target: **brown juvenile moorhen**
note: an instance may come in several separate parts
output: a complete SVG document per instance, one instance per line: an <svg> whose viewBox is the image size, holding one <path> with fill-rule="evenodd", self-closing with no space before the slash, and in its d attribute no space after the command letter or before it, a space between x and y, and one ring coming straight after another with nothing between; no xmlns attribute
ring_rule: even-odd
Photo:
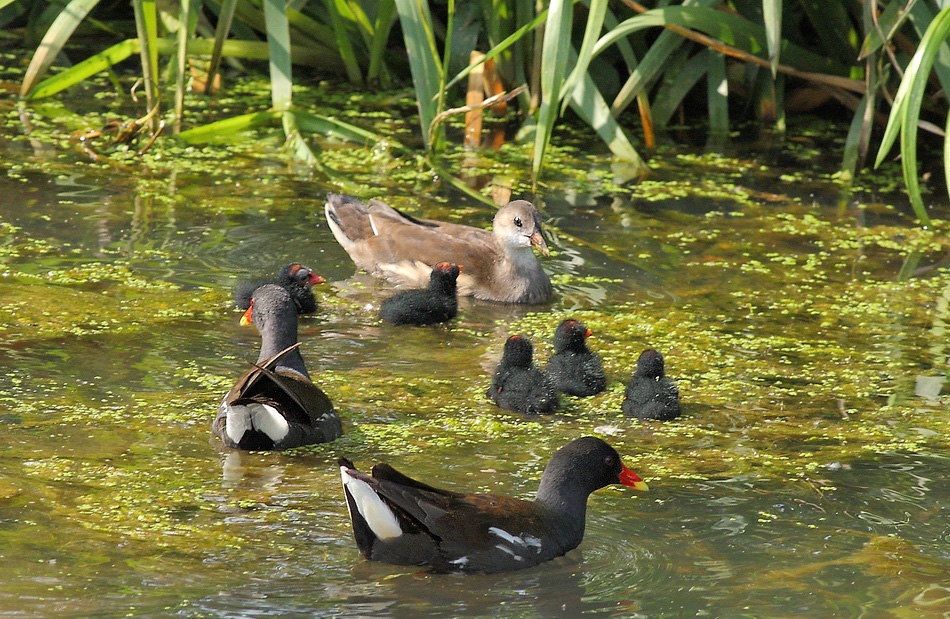
<svg viewBox="0 0 950 619"><path fill-rule="evenodd" d="M457 279L462 269L460 265L441 261L432 268L428 288L410 290L399 293L383 301L379 314L382 319L397 325L407 324L422 326L448 321L456 316L458 311L457 288Z"/></svg>
<svg viewBox="0 0 950 619"><path fill-rule="evenodd" d="M364 558L393 564L428 566L437 571L488 572L511 571L533 566L565 554L579 545L584 535L587 499L592 492L607 485L620 483L641 490L648 490L645 482L622 463L617 452L602 439L584 436L560 448L545 468L535 500L531 501L495 495L465 494L436 488L409 478L385 463L374 465L371 476L360 472L345 458L339 459L344 491L357 545Z"/></svg>
<svg viewBox="0 0 950 619"><path fill-rule="evenodd" d="M549 361L546 370L558 391L571 395L584 397L594 395L603 391L606 387L606 378L600 358L587 348L586 339L592 333L585 325L574 319L566 319L559 324L554 335L554 343L555 353Z"/></svg>
<svg viewBox="0 0 950 619"><path fill-rule="evenodd" d="M241 376L220 404L211 430L229 447L246 450L281 450L308 444L332 441L342 434L341 422L328 396L311 381L298 348L297 333L297 308L291 295L285 288L269 283L254 292L248 309L242 318L241 324L254 323L263 338L257 363Z"/></svg>
<svg viewBox="0 0 950 619"><path fill-rule="evenodd" d="M458 279L459 294L487 300L515 303L544 303L551 299L553 292L551 283L531 248L536 247L546 256L549 250L542 236L540 212L529 202L517 199L496 212L491 232L459 224L419 219L409 216L378 200L372 200L367 204L351 196L329 193L324 212L331 231L359 268L398 284L419 288L427 284L432 264L445 261L464 265L465 272Z"/></svg>
<svg viewBox="0 0 950 619"><path fill-rule="evenodd" d="M637 362L637 368L626 388L625 398L622 404L622 410L625 415L645 419L653 419L665 421L671 420L679 416L681 411L677 386L664 374L664 362L662 354L652 348L641 352Z"/></svg>
<svg viewBox="0 0 950 619"><path fill-rule="evenodd" d="M297 306L299 314L309 314L316 311L317 304L311 289L313 285L325 282L324 278L317 275L309 268L299 263L290 263L279 271L275 280L258 280L242 283L237 286L234 293L235 304L240 310L246 310L250 305L251 298L255 290L268 283L274 283L288 290Z"/></svg>
<svg viewBox="0 0 950 619"><path fill-rule="evenodd" d="M523 413L552 413L558 405L557 392L552 381L547 375L533 365L533 347L530 340L520 335L515 335L508 338L505 344L502 359L497 368L486 396L501 408Z"/></svg>

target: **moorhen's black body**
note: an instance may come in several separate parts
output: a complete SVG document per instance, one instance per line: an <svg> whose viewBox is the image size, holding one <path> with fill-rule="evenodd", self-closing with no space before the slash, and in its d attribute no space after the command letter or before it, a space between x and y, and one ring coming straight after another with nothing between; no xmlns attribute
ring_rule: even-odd
<svg viewBox="0 0 950 619"><path fill-rule="evenodd" d="M625 415L641 418L667 421L678 417L681 412L678 389L672 381L664 375L664 361L661 353L653 349L647 349L640 354L637 363L637 368L626 388L625 398L622 404L622 410Z"/></svg>
<svg viewBox="0 0 950 619"><path fill-rule="evenodd" d="M329 193L325 207L325 215L331 231L359 268L400 285L421 288L427 284L432 264L445 261L464 265L464 272L458 279L458 295L511 303L542 303L550 300L553 293L551 283L532 250L534 246L546 256L549 252L541 232L541 215L531 203L523 200L514 201L496 211L491 232L470 226L411 217L378 200L365 203L351 196Z"/></svg>
<svg viewBox="0 0 950 619"><path fill-rule="evenodd" d="M533 347L529 339L519 335L513 335L506 341L502 359L497 368L486 396L501 408L523 413L552 413L558 405L557 392L551 379L543 372L533 365Z"/></svg>
<svg viewBox="0 0 950 619"><path fill-rule="evenodd" d="M393 564L429 566L437 571L490 572L518 570L561 556L579 545L584 535L587 499L592 492L607 485L620 483L644 491L647 485L623 464L615 450L599 438L585 437L573 441L559 450L545 467L535 501L530 501L496 495L466 494L435 488L407 477L387 464L376 464L370 476L356 470L351 462L343 458L339 459L344 490L358 548L365 558Z"/></svg>
<svg viewBox="0 0 950 619"><path fill-rule="evenodd" d="M263 339L257 363L241 376L222 401L212 427L213 432L229 447L246 450L281 450L308 444L332 441L342 434L341 422L328 396L311 381L298 348L297 333L297 307L291 295L284 287L268 284L256 289L241 324L255 323Z"/></svg>
<svg viewBox="0 0 950 619"><path fill-rule="evenodd" d="M566 319L559 324L554 335L554 343L555 353L549 361L546 370L558 391L571 395L584 397L594 395L603 391L606 387L606 378L600 358L588 349L585 339L592 334L586 326L574 319Z"/></svg>
<svg viewBox="0 0 950 619"><path fill-rule="evenodd" d="M384 300L379 313L382 319L397 325L406 324L422 326L448 321L456 316L458 311L457 280L462 266L441 261L432 268L428 288L404 291Z"/></svg>
<svg viewBox="0 0 950 619"><path fill-rule="evenodd" d="M234 294L236 306L242 310L246 310L250 305L251 298L255 290L266 284L271 283L281 286L288 290L297 306L299 314L309 314L316 311L317 303L311 289L313 285L325 282L324 278L317 275L309 268L298 263L290 263L279 271L275 280L259 280L241 283L236 288Z"/></svg>

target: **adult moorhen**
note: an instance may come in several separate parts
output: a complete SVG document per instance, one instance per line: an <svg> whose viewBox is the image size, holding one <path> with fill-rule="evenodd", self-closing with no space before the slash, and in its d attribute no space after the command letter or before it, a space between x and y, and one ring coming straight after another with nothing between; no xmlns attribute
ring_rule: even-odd
<svg viewBox="0 0 950 619"><path fill-rule="evenodd" d="M253 294L248 308L241 320L242 325L253 322L261 334L262 342L258 362L240 377L221 403L212 426L213 432L229 447L246 450L280 450L309 444L333 441L342 434L341 422L328 396L311 381L298 348L297 333L297 307L291 294L284 288L271 283L257 289Z"/></svg>
<svg viewBox="0 0 950 619"><path fill-rule="evenodd" d="M592 333L585 325L574 319L566 319L559 324L554 335L555 354L549 360L546 371L558 391L571 395L584 397L594 395L603 391L606 387L606 378L600 358L587 348L586 339Z"/></svg>
<svg viewBox="0 0 950 619"><path fill-rule="evenodd" d="M647 349L641 353L637 361L637 368L626 388L625 398L622 404L622 410L625 415L645 419L653 419L665 421L671 420L679 416L681 412L678 389L672 381L664 375L664 362L662 354L653 349Z"/></svg>
<svg viewBox="0 0 950 619"><path fill-rule="evenodd" d="M550 280L531 249L536 246L545 256L549 253L541 232L541 215L529 201L516 200L498 210L494 218L492 232L460 224L419 219L409 216L378 200L372 200L367 204L351 196L329 193L325 207L325 215L331 231L359 268L398 284L419 288L427 284L432 265L443 260L464 265L465 272L458 279L459 294L487 300L515 303L544 303L551 299L553 292Z"/></svg>
<svg viewBox="0 0 950 619"><path fill-rule="evenodd" d="M234 293L235 304L240 310L246 310L250 305L251 298L255 290L268 283L273 283L283 287L289 291L297 306L299 314L309 314L315 312L317 307L316 300L311 290L313 285L325 282L324 278L315 274L311 269L299 263L292 263L280 269L275 280L258 280L242 283L237 286Z"/></svg>
<svg viewBox="0 0 950 619"><path fill-rule="evenodd" d="M462 269L460 265L441 261L432 268L428 288L410 290L399 293L385 300L382 305L379 314L382 319L397 325L407 324L422 326L448 321L456 316L458 311L457 288L457 279Z"/></svg>
<svg viewBox="0 0 950 619"><path fill-rule="evenodd" d="M520 335L515 335L508 338L505 344L502 359L497 368L486 396L501 408L523 413L552 413L558 405L557 392L553 383L547 375L533 365L533 347L530 340Z"/></svg>
<svg viewBox="0 0 950 619"><path fill-rule="evenodd" d="M567 553L581 543L585 528L587 498L592 492L607 485L620 483L641 490L648 490L640 477L623 465L617 452L602 439L585 437L573 441L560 449L546 466L534 501L484 494L465 494L436 488L409 478L385 463L374 465L371 476L360 472L345 458L339 458L344 491L357 545L366 559L401 565L426 565L437 571L489 572L512 571L536 565Z"/></svg>

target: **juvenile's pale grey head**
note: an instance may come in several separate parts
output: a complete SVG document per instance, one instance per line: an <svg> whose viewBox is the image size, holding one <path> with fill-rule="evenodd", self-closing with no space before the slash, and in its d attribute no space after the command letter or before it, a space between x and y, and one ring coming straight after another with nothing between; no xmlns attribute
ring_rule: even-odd
<svg viewBox="0 0 950 619"><path fill-rule="evenodd" d="M500 244L508 249L512 249L536 247L544 255L549 255L549 249L542 235L541 214L531 203L523 200L517 200L511 202L496 213L493 222L493 233Z"/></svg>

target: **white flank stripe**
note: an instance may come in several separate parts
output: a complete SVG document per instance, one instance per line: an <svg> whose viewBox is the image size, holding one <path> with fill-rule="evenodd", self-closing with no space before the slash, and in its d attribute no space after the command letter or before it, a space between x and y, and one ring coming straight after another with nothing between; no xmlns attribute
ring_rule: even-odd
<svg viewBox="0 0 950 619"><path fill-rule="evenodd" d="M467 556L463 556L458 559L450 561L448 562L455 565L463 566L467 564L468 564L469 560Z"/></svg>
<svg viewBox="0 0 950 619"><path fill-rule="evenodd" d="M521 546L526 546L526 542L519 537L514 536L507 532L499 528L495 527L489 527L489 532L512 544L517 544Z"/></svg>
<svg viewBox="0 0 950 619"><path fill-rule="evenodd" d="M381 539L391 539L402 535L402 531L394 513L366 482L355 478L348 474L346 467L341 467L341 477L345 490L349 492L355 503L358 511L376 536Z"/></svg>
<svg viewBox="0 0 950 619"><path fill-rule="evenodd" d="M275 442L279 441L287 435L289 431L289 426L286 419L273 407L269 405L252 404L248 406L252 423L255 428L263 432Z"/></svg>
<svg viewBox="0 0 950 619"><path fill-rule="evenodd" d="M368 217L374 236L378 236L379 235L378 230L373 219L373 218L372 214L369 214Z"/></svg>
<svg viewBox="0 0 950 619"><path fill-rule="evenodd" d="M235 443L239 443L244 434L251 426L250 414L247 406L244 405L228 406L226 418L226 432L229 438Z"/></svg>

